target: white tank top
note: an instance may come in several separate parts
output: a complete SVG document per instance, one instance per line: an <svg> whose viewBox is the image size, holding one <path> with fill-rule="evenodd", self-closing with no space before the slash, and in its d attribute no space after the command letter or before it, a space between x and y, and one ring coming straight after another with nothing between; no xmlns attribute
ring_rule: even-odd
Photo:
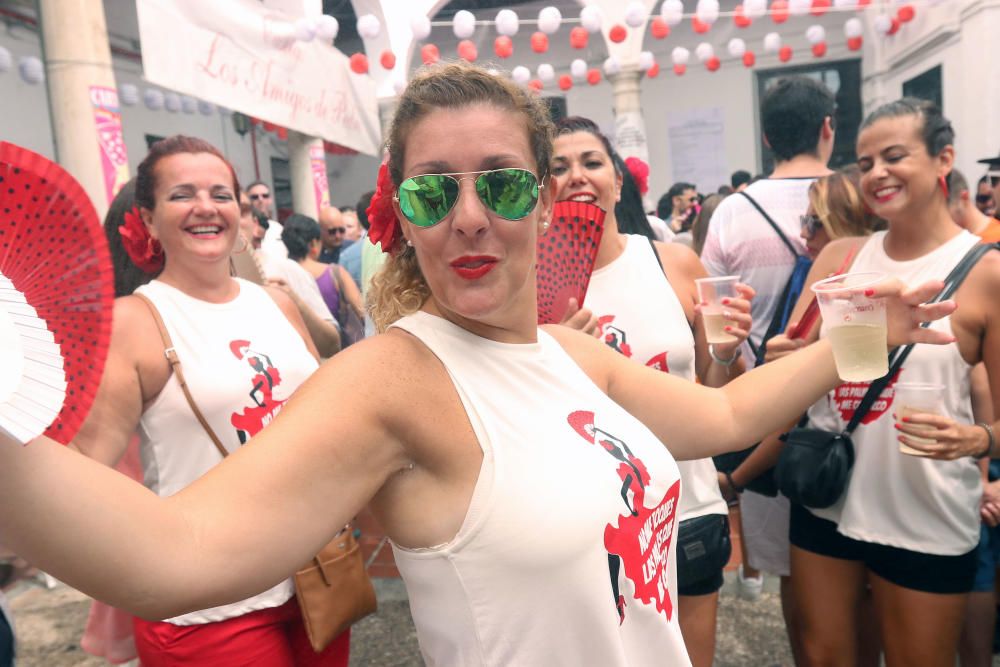
<svg viewBox="0 0 1000 667"><path fill-rule="evenodd" d="M219 439L231 453L270 422L293 392L317 367L303 340L265 290L239 278L240 294L230 302L217 304L199 300L157 280L136 290L154 301L171 336L192 396ZM173 373L162 390L143 413L139 426L144 484L163 498L177 493L220 462L223 458L194 416ZM236 617L251 611L279 606L293 596L292 582L288 580L259 595L233 604L202 610L167 620L176 625L194 625ZM159 340L149 342L159 347Z"/></svg>
<svg viewBox="0 0 1000 667"><path fill-rule="evenodd" d="M667 279L647 238L639 235L628 235L625 251L609 264L593 271L584 305L598 318L602 340L616 350L640 363L691 381L695 381L695 341L685 313L677 295ZM678 462L682 480L680 521L710 514L728 514L728 509L719 489L716 467L710 458Z"/></svg>
<svg viewBox="0 0 1000 667"><path fill-rule="evenodd" d="M678 626L674 535L680 479L671 454L648 429L597 388L552 337L539 329L537 344L506 344L483 339L441 318L420 311L393 324L419 338L444 364L457 390L483 452L483 462L467 514L454 539L428 550L393 547L397 565L405 582L423 656L428 665L458 667L584 665L619 666L690 665Z"/></svg>
<svg viewBox="0 0 1000 667"><path fill-rule="evenodd" d="M951 461L933 460L901 453L892 416L895 382L941 383L946 387L943 398L944 413L961 424L973 423L969 375L971 368L960 355L957 343L945 345L916 345L897 376L883 391L853 435L857 457L845 493L835 506L812 513L838 523L838 531L854 539L935 555L961 555L975 548L979 540L981 484L977 462L969 457ZM880 271L913 286L932 279L943 280L979 238L965 231L921 258L898 262L887 257L883 245L886 232L875 233L859 252L850 271ZM814 427L831 430L843 430L866 392L869 383L844 383L809 409L810 421ZM931 328L951 333L950 316L932 324ZM821 329L821 337L826 337L826 324Z"/></svg>

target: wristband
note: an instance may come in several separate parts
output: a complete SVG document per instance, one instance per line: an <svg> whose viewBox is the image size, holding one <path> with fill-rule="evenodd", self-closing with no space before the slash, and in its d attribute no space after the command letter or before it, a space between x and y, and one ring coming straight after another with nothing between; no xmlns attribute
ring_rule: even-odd
<svg viewBox="0 0 1000 667"><path fill-rule="evenodd" d="M723 474L729 484L734 491L739 494L743 492L744 488L740 486L735 483L730 472L726 470Z"/></svg>
<svg viewBox="0 0 1000 667"><path fill-rule="evenodd" d="M727 368L733 365L741 356L741 348L737 347L735 354L729 359L723 359L717 356L714 350L714 345L709 345L709 352L711 357L715 363Z"/></svg>
<svg viewBox="0 0 1000 667"><path fill-rule="evenodd" d="M988 448L982 453L975 456L976 459L991 458L996 444L995 434L992 425L985 422L978 422L974 425L983 428L987 435L988 439Z"/></svg>

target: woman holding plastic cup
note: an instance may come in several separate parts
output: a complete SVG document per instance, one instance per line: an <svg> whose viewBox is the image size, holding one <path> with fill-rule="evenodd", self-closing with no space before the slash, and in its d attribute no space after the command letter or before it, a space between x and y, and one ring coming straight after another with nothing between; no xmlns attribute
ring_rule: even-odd
<svg viewBox="0 0 1000 667"><path fill-rule="evenodd" d="M959 306L954 314L930 325L933 330L950 333L956 341L943 347L917 345L854 433L856 461L842 499L826 510L793 506L791 522L793 599L801 626L804 664L850 664L855 656L859 629L858 609L867 583L871 588L888 665L953 665L967 597L976 571L975 551L979 538L980 475L976 457L997 455L992 424L974 422L970 398L970 369L984 360L996 397L1000 375L1000 253L989 253L975 266L954 297ZM845 427L872 380L888 368L880 327L881 305L867 300L866 291L886 274L913 285L930 279L942 280L979 240L953 223L947 209L947 177L954 163L953 130L934 105L906 98L877 109L862 125L857 148L863 198L874 214L888 222L888 231L877 232L850 258L856 239L833 240L817 257L811 275L823 316L821 336L832 341L843 384L809 409L810 427L838 432ZM849 262L848 274L823 280ZM805 293L796 312L801 313L814 294ZM923 385L921 400L914 399L915 385Z"/></svg>
<svg viewBox="0 0 1000 667"><path fill-rule="evenodd" d="M722 386L745 370L738 349L750 330L749 300L753 289L738 283L738 277L710 278L694 252L683 245L654 242L631 222L618 219L615 203L620 196L624 174L618 173L610 143L591 120L572 116L557 122L552 171L557 201L569 200L593 203L607 211L604 230L583 310L569 318L571 324L593 319L599 339L628 358L671 375L713 387ZM715 466L709 457L679 462L682 488L677 536L680 552L693 554L678 560L679 617L681 630L694 667L710 667L714 658L717 600L730 550L727 504L720 493ZM697 324L699 303L704 327Z"/></svg>

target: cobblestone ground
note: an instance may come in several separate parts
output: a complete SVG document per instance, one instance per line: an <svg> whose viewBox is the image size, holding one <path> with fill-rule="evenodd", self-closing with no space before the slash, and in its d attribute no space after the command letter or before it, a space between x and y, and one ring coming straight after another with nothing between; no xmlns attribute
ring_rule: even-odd
<svg viewBox="0 0 1000 667"><path fill-rule="evenodd" d="M18 667L96 667L107 664L82 652L78 644L89 606L89 599L73 589L61 585L53 590L30 588L16 592L12 605L16 619L20 651ZM778 597L775 592L765 592L759 601L752 603L741 600L730 593L728 584L723 593L720 606L716 667L791 667L791 660L782 622ZM352 639L352 667L418 667L422 664L407 603L398 581L389 581L379 587L380 607L378 612L354 626ZM1000 666L1000 660L994 659L994 667Z"/></svg>

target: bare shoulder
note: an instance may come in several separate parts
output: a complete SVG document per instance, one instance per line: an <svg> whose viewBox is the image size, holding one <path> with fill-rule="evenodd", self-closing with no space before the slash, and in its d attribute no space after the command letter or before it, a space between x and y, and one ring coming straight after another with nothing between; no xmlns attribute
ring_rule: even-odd
<svg viewBox="0 0 1000 667"><path fill-rule="evenodd" d="M271 285L264 285L263 289L286 315L290 313L298 311L297 307L292 299L284 289Z"/></svg>
<svg viewBox="0 0 1000 667"><path fill-rule="evenodd" d="M138 296L130 295L115 299L114 305L112 331L112 352L137 359L150 351L160 351L163 347L159 331L149 305Z"/></svg>
<svg viewBox="0 0 1000 667"><path fill-rule="evenodd" d="M988 309L994 313L1000 313L1000 300L996 296L1000 291L1000 252L995 250L986 253L972 269L967 279L969 283L975 287L977 293L984 296Z"/></svg>
<svg viewBox="0 0 1000 667"><path fill-rule="evenodd" d="M685 274L694 277L704 274L704 269L698 255L689 247L680 243L666 243L657 241L653 244L665 268L675 267Z"/></svg>
<svg viewBox="0 0 1000 667"><path fill-rule="evenodd" d="M844 267L844 263L851 257L851 263L861 248L872 237L868 236L861 236L857 237L844 237L829 242L820 252L814 262L814 273L818 275L831 275L842 268L846 271L849 267Z"/></svg>
<svg viewBox="0 0 1000 667"><path fill-rule="evenodd" d="M564 350L598 387L607 393L612 370L617 359L626 359L599 340L578 330L560 325L546 325L541 328L556 340Z"/></svg>

